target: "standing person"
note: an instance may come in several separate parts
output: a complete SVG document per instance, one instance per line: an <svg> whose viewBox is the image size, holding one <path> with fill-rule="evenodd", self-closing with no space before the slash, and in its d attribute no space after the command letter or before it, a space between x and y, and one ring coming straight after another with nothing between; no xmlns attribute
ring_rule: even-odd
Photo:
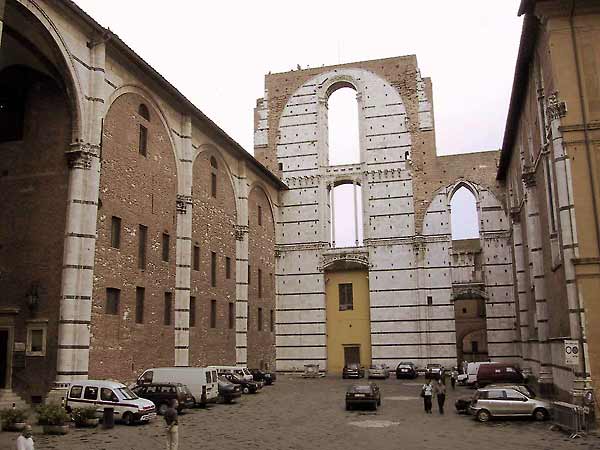
<svg viewBox="0 0 600 450"><path fill-rule="evenodd" d="M432 414L432 407L433 387L431 384L431 380L427 380L426 384L422 385L421 396L424 400L424 409L426 414Z"/></svg>
<svg viewBox="0 0 600 450"><path fill-rule="evenodd" d="M178 414L176 408L176 399L171 399L169 406L164 415L164 419L166 423L167 450L178 450Z"/></svg>
<svg viewBox="0 0 600 450"><path fill-rule="evenodd" d="M438 380L438 381L435 387L435 394L437 398L438 408L439 408L439 412L442 416L444 413L444 406L446 394L446 385L441 381L443 380Z"/></svg>
<svg viewBox="0 0 600 450"><path fill-rule="evenodd" d="M34 443L32 437L32 428L30 425L26 425L26 426L23 430L21 435L17 438L16 445L16 450L34 450Z"/></svg>
<svg viewBox="0 0 600 450"><path fill-rule="evenodd" d="M456 367L453 367L451 374L451 385L453 390L455 390L455 387L458 375L458 372Z"/></svg>

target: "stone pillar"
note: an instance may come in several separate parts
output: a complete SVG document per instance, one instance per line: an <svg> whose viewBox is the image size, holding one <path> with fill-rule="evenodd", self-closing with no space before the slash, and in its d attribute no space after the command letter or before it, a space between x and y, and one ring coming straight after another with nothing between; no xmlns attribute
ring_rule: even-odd
<svg viewBox="0 0 600 450"><path fill-rule="evenodd" d="M248 187L245 163L239 162L240 172L236 178L236 196L239 200L238 207L237 221L238 223L235 228L236 246L236 364L241 365L247 365L248 293L248 275L249 253L248 212Z"/></svg>
<svg viewBox="0 0 600 450"><path fill-rule="evenodd" d="M520 215L517 210L511 217L512 223L512 241L514 260L515 283L516 289L516 299L517 313L519 317L517 335L520 345L520 353L522 358L529 358L529 350L527 347L527 339L529 331L527 291L527 286L525 266L525 259L523 243L522 226L520 222Z"/></svg>
<svg viewBox="0 0 600 450"><path fill-rule="evenodd" d="M552 376L551 365L552 361L550 345L548 341L548 323L545 287L544 264L541 239L542 235L538 204L535 173L524 170L523 179L526 190L526 198L527 232L529 252L530 274L530 282L533 289L535 304L535 319L538 330L538 356L540 363L540 367L538 380L542 391L552 384Z"/></svg>
<svg viewBox="0 0 600 450"><path fill-rule="evenodd" d="M84 96L87 103L81 125L81 140L73 143L66 153L70 168L62 277L58 340L56 386L61 387L65 382L87 378L88 373L93 280L100 174L100 148L102 129L102 121L106 108L104 90L105 42L98 42L90 47L90 63L96 70L89 73L88 95Z"/></svg>
<svg viewBox="0 0 600 450"><path fill-rule="evenodd" d="M193 204L192 199L193 157L191 116L185 116L182 123L182 128L179 165L178 163L178 192L176 201L177 219L176 268L174 323L174 360L175 366L189 366L189 324L191 275L192 212Z"/></svg>

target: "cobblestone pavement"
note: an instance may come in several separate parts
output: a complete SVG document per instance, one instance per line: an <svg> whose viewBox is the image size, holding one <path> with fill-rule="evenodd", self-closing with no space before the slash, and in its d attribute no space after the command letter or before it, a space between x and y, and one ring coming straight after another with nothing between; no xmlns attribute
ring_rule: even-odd
<svg viewBox="0 0 600 450"><path fill-rule="evenodd" d="M498 420L485 424L477 423L469 416L457 415L454 409L454 401L458 396L470 395L472 391L459 387L455 393L449 389L445 416L440 416L434 403L434 414L426 416L422 410L422 401L418 396L423 379L408 381L393 379L378 381L382 394L382 405L377 412L365 411L344 411L344 395L346 387L355 381L335 378L305 379L289 376L280 376L274 386L267 386L257 394L245 396L238 403L230 405L214 405L205 409L194 409L180 417L180 449L249 450L253 449L290 450L367 448L371 450L404 449L416 450L427 449L484 449L521 450L600 449L600 439L594 436L571 440L563 433L549 430L550 422L539 423L526 420ZM165 448L163 421L160 417L149 424L130 427L118 424L113 430L92 429L72 429L68 435L58 437L35 434L36 449L84 450L104 450L115 449L148 450ZM17 434L4 432L0 436L0 450L13 449Z"/></svg>

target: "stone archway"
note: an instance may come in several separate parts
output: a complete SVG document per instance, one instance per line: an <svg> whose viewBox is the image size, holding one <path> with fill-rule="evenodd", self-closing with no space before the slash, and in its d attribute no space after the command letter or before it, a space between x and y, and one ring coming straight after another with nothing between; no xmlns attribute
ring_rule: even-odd
<svg viewBox="0 0 600 450"><path fill-rule="evenodd" d="M459 365L465 361L469 362L476 361L488 361L487 338L486 309L485 296L482 292L474 289L463 289L454 293L453 297L456 333L457 361Z"/></svg>

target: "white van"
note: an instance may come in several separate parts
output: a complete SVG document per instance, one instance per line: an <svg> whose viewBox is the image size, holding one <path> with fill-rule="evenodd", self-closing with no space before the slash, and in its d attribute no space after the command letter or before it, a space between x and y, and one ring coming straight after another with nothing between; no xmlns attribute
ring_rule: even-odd
<svg viewBox="0 0 600 450"><path fill-rule="evenodd" d="M218 396L218 375L216 370L212 368L194 367L162 367L160 368L151 368L144 371L137 380L136 384L141 385L151 383L163 383L167 382L184 384L189 388L193 395L195 404L205 405L208 403L216 403Z"/></svg>
<svg viewBox="0 0 600 450"><path fill-rule="evenodd" d="M124 385L117 382L105 380L83 380L72 382L69 388L66 399L65 408L69 411L75 408L95 407L97 416L102 416L104 409L108 407L114 408L114 413L115 419L122 419L126 424L130 425L137 421L146 422L156 417L156 412L154 403L148 400L140 398L132 392Z"/></svg>
<svg viewBox="0 0 600 450"><path fill-rule="evenodd" d="M219 375L227 373L233 373L247 381L253 381L253 377L247 367L237 366L209 366L209 368L217 370Z"/></svg>
<svg viewBox="0 0 600 450"><path fill-rule="evenodd" d="M478 370L481 365L497 364L493 362L468 362L466 371L467 377L466 384L470 386L474 385L477 381L477 376Z"/></svg>

